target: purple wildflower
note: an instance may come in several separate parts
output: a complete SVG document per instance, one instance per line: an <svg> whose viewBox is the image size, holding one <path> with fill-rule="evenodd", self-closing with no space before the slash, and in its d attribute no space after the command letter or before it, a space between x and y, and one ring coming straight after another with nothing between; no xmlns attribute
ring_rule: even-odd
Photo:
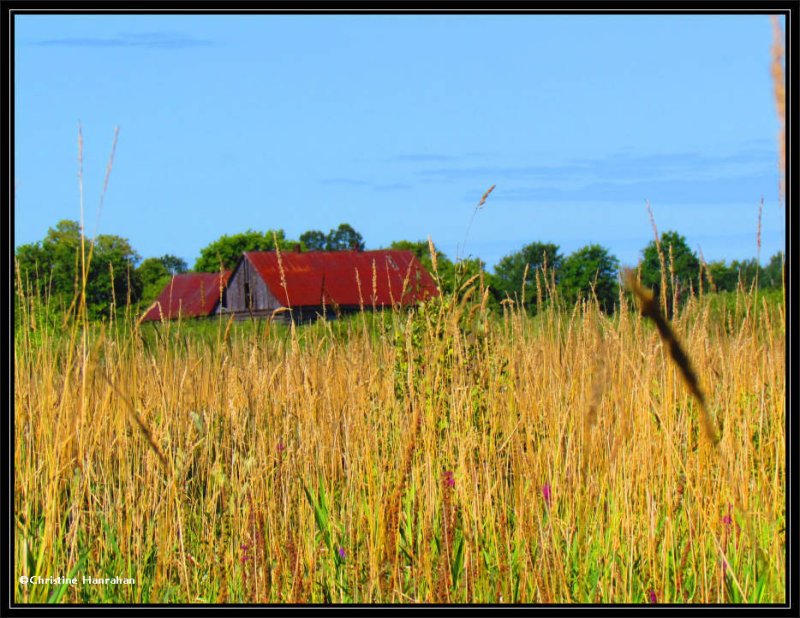
<svg viewBox="0 0 800 618"><path fill-rule="evenodd" d="M346 555L345 552L344 548L340 546L338 549L338 554L340 558L340 559L344 560Z"/></svg>
<svg viewBox="0 0 800 618"><path fill-rule="evenodd" d="M552 492L550 482L545 483L542 489L543 498L547 507L550 508L552 505Z"/></svg>
<svg viewBox="0 0 800 618"><path fill-rule="evenodd" d="M653 604L657 604L658 602L657 596L655 591L652 588L648 590L647 594L649 603Z"/></svg>
<svg viewBox="0 0 800 618"><path fill-rule="evenodd" d="M449 470L444 473L444 475L445 483L450 487L454 487L455 483L454 477L454 473Z"/></svg>
<svg viewBox="0 0 800 618"><path fill-rule="evenodd" d="M279 452L285 450L285 445L281 442L279 442L277 446L277 449Z"/></svg>
<svg viewBox="0 0 800 618"><path fill-rule="evenodd" d="M730 529L730 527L733 522L733 520L731 514L732 506L730 503L728 506L728 513L723 517L722 522L725 524L726 528Z"/></svg>

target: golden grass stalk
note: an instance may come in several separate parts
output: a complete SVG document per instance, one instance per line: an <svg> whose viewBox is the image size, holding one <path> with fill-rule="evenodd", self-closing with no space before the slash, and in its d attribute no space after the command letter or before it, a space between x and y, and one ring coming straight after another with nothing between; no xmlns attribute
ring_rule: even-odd
<svg viewBox="0 0 800 618"><path fill-rule="evenodd" d="M662 307L662 311L666 314L666 295L667 291L666 278L666 268L664 255L662 251L660 239L652 210L649 203L649 200L646 200L646 205L651 223L654 233L657 251L658 252L661 269L661 289L660 300Z"/></svg>
<svg viewBox="0 0 800 618"><path fill-rule="evenodd" d="M673 307L673 311L672 315L677 318L678 314L678 291L676 287L676 282L674 264L673 245L669 244L669 261L670 283L672 293Z"/></svg>
<svg viewBox="0 0 800 618"><path fill-rule="evenodd" d="M716 288L711 271L708 267L708 265L704 259L703 253L701 248L697 248L699 249L699 257L701 265L701 270L704 271L710 287L712 292L716 292Z"/></svg>
<svg viewBox="0 0 800 618"><path fill-rule="evenodd" d="M437 253L433 242L430 235L427 236L428 243L432 266L434 273L438 280L438 274Z"/></svg>
<svg viewBox="0 0 800 618"><path fill-rule="evenodd" d="M478 205L479 208L482 208L486 200L490 194L494 189L497 185L492 185L483 195Z"/></svg>
<svg viewBox="0 0 800 618"><path fill-rule="evenodd" d="M483 195L481 199L475 208L470 219L467 229L465 233L464 241L461 248L462 254L464 253L464 249L466 246L468 235L474 220L475 216L480 209L481 211L486 200L493 190L495 189L496 185L492 185ZM457 257L458 260L458 254Z"/></svg>
<svg viewBox="0 0 800 618"><path fill-rule="evenodd" d="M281 253L276 233L273 229L273 238L280 274L281 285L285 292L287 300L287 307L291 309L291 304L289 299L289 295L287 285L282 259Z"/></svg>
<svg viewBox="0 0 800 618"><path fill-rule="evenodd" d="M164 469L165 473L169 471L168 461L161 448L155 439L153 433L139 414L131 401L117 386L96 363L93 363L93 370L99 374L118 395L124 403L128 410L131 418L144 436L150 446L157 456Z"/></svg>
<svg viewBox="0 0 800 618"><path fill-rule="evenodd" d="M525 302L526 288L527 281L529 269L530 264L526 263L524 273L523 272L521 295L521 305L524 307ZM538 273L537 275L537 286L538 284Z"/></svg>

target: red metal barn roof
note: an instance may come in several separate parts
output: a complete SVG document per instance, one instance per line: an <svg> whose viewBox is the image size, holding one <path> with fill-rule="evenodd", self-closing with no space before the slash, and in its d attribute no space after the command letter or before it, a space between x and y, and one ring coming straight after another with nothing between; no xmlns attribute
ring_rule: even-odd
<svg viewBox="0 0 800 618"><path fill-rule="evenodd" d="M281 260L286 282L286 289L282 286L281 275L276 252L248 252L244 254L281 304L293 307L337 304L341 305L388 306L395 303L410 304L438 294L435 282L411 251L383 250L384 251L294 252L281 252Z"/></svg>
<svg viewBox="0 0 800 618"><path fill-rule="evenodd" d="M220 291L225 288L232 271L226 271L222 273L189 273L175 275L162 291L156 300L157 304L149 309L143 317L142 321L158 320L165 319L176 319L179 314L183 317L207 316L211 313L220 299Z"/></svg>

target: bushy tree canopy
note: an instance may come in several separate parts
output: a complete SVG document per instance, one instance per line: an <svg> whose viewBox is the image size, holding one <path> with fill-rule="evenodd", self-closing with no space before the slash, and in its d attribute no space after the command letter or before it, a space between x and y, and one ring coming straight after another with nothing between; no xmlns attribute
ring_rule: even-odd
<svg viewBox="0 0 800 618"><path fill-rule="evenodd" d="M740 260L734 260L729 264L722 260L710 263L706 265L714 284L714 289L719 292L736 290L741 283L745 290L749 290L758 276L758 289L780 289L783 284L783 253L779 251L771 259L766 267L762 267L755 258ZM704 276L703 289L707 292L710 288L710 284Z"/></svg>
<svg viewBox="0 0 800 618"><path fill-rule="evenodd" d="M313 251L339 251L354 250L363 251L365 248L365 244L361 235L353 227L346 223L341 223L336 230L332 229L326 236L322 231L316 230L310 230L300 235L299 239L306 250Z"/></svg>
<svg viewBox="0 0 800 618"><path fill-rule="evenodd" d="M485 273L485 263L477 258L462 259L457 264L450 260L445 253L435 248L436 260L436 268L434 269L430 251L430 246L427 240L413 241L401 240L392 242L388 248L395 250L409 250L418 258L425 269L433 278L437 277L442 293L449 294L456 292L461 285L474 276L484 272L485 278L484 284L490 285L491 276Z"/></svg>
<svg viewBox="0 0 800 618"><path fill-rule="evenodd" d="M157 259L168 269L171 274L182 274L188 272L188 266L184 259L168 254L166 254Z"/></svg>
<svg viewBox="0 0 800 618"><path fill-rule="evenodd" d="M406 250L410 251L416 256L427 271L433 276L435 276L430 250L429 244L427 240L413 241L401 240L391 242L389 249L396 250ZM435 249L437 261L437 269L440 279L452 274L453 270L453 263L442 251Z"/></svg>
<svg viewBox="0 0 800 618"><path fill-rule="evenodd" d="M772 256L767 266L762 271L760 278L763 287L778 289L783 286L784 255L781 250Z"/></svg>
<svg viewBox="0 0 800 618"><path fill-rule="evenodd" d="M726 291L735 290L737 283L737 273L723 260L707 263L705 267L708 273L703 275L703 291L710 291L710 283L708 280L710 273L710 278L713 283L715 291Z"/></svg>
<svg viewBox="0 0 800 618"><path fill-rule="evenodd" d="M164 278L169 278L173 275L160 258L148 258L141 263L137 269L137 271L143 286L150 285Z"/></svg>
<svg viewBox="0 0 800 618"><path fill-rule="evenodd" d="M347 223L341 223L336 230L331 230L325 240L325 251L337 251L354 250L363 251L365 248L365 244L361 235Z"/></svg>
<svg viewBox="0 0 800 618"><path fill-rule="evenodd" d="M663 233L660 239L661 251L665 266L664 278L667 287L666 292L668 300L672 298L675 291L682 300L686 298L690 289L696 290L698 283L698 279L700 264L698 257L692 252L683 236L673 231L668 231ZM641 266L641 279L644 284L654 290L655 294L660 297L662 293L662 281L661 260L656 242L652 240L643 251L643 258ZM670 267L674 273L674 291L672 285L672 276Z"/></svg>
<svg viewBox="0 0 800 618"><path fill-rule="evenodd" d="M299 240L308 251L325 251L326 237L324 233L318 230L310 230L300 235Z"/></svg>
<svg viewBox="0 0 800 618"><path fill-rule="evenodd" d="M608 313L613 312L618 296L618 275L619 263L616 257L610 254L606 248L593 243L574 252L564 259L559 272L559 283L563 296L568 303L574 303L581 298L592 299L594 294L602 310Z"/></svg>
<svg viewBox="0 0 800 618"><path fill-rule="evenodd" d="M141 293L141 282L135 268L140 258L127 239L113 235L98 235L94 240L95 247L91 248L91 239L85 238L81 247L81 229L78 221L64 220L48 230L47 236L40 242L19 246L15 252L23 290L29 290L41 298L48 297L51 304L67 308L81 288L81 268L88 264L86 283L86 304L90 316L95 317L106 314L113 300L119 306L124 305L128 300L137 301Z"/></svg>
<svg viewBox="0 0 800 618"><path fill-rule="evenodd" d="M275 249L275 237L278 242L278 248L284 251L292 249L297 242L287 240L282 229L274 231L269 230L263 233L248 229L246 232L229 236L225 235L201 249L200 256L195 263L194 270L198 272L217 272L232 269L236 264L243 253L253 251L269 251Z"/></svg>
<svg viewBox="0 0 800 618"><path fill-rule="evenodd" d="M500 297L518 298L521 300L524 282L525 290L525 305L530 308L535 307L537 301L536 294L536 272L543 274L545 264L548 272L548 282L553 272L558 282L558 274L563 258L559 252L559 246L551 243L533 242L525 246L519 251L504 257L499 261L494 270L494 284ZM527 268L527 278L522 282Z"/></svg>
<svg viewBox="0 0 800 618"><path fill-rule="evenodd" d="M167 254L161 257L145 259L138 267L137 271L142 287L141 301L147 306L151 303L170 280L173 275L185 273L188 269L185 261L178 257Z"/></svg>

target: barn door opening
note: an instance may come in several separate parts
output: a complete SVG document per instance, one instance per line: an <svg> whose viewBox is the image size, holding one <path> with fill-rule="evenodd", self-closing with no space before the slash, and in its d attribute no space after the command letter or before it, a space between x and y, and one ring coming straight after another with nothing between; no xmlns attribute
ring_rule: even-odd
<svg viewBox="0 0 800 618"><path fill-rule="evenodd" d="M249 311L252 311L253 308L252 303L252 296L250 286L248 281L244 281L244 297L246 306Z"/></svg>

